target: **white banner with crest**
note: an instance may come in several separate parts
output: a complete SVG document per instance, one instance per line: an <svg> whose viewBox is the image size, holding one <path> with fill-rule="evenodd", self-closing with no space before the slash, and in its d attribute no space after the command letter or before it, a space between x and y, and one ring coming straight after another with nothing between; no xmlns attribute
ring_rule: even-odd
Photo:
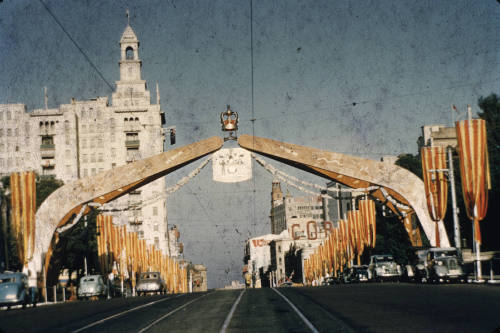
<svg viewBox="0 0 500 333"><path fill-rule="evenodd" d="M249 151L241 148L228 148L226 149L221 149L214 153L212 161L213 175L213 179L214 181L230 183L246 181L252 178L251 156Z"/></svg>

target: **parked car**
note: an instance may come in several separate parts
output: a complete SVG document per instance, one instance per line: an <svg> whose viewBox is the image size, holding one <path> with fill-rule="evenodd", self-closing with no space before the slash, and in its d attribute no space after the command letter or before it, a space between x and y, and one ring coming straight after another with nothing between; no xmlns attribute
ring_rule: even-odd
<svg viewBox="0 0 500 333"><path fill-rule="evenodd" d="M291 287L293 286L293 282L291 281L285 281L281 283L277 286L281 288L282 287Z"/></svg>
<svg viewBox="0 0 500 333"><path fill-rule="evenodd" d="M418 258L415 269L416 280L420 282L438 283L441 282L465 282L466 276L460 252L455 248L451 247L449 248L431 248L417 251Z"/></svg>
<svg viewBox="0 0 500 333"><path fill-rule="evenodd" d="M368 282L369 280L368 266L366 265L355 265L345 270L343 276L343 283L351 283Z"/></svg>
<svg viewBox="0 0 500 333"><path fill-rule="evenodd" d="M167 287L161 276L160 272L143 272L140 276L137 285L136 290L139 295L158 293L162 293L167 291Z"/></svg>
<svg viewBox="0 0 500 333"><path fill-rule="evenodd" d="M370 258L370 263L368 267L368 272L370 280L379 282L386 281L399 281L402 274L401 266L397 264L392 255L372 255Z"/></svg>
<svg viewBox="0 0 500 333"><path fill-rule="evenodd" d="M327 277L324 281L326 286L327 285L332 285L339 284L341 280L339 276L335 277L329 276L331 277Z"/></svg>
<svg viewBox="0 0 500 333"><path fill-rule="evenodd" d="M0 274L0 306L7 306L8 310L12 305L22 305L23 309L29 304L36 306L37 298L37 289L33 287L31 288L28 287L28 278L26 274L19 272L7 272Z"/></svg>
<svg viewBox="0 0 500 333"><path fill-rule="evenodd" d="M89 275L81 277L78 289L78 299L101 298L106 298L108 289L101 275Z"/></svg>

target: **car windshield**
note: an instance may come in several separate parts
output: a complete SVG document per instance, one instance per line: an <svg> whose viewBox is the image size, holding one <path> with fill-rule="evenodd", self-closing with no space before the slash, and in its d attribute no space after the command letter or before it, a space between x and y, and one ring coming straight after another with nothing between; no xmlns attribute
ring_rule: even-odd
<svg viewBox="0 0 500 333"><path fill-rule="evenodd" d="M375 261L381 263L388 262L392 262L394 260L393 257L389 256L384 256L386 257L379 257L375 258Z"/></svg>
<svg viewBox="0 0 500 333"><path fill-rule="evenodd" d="M141 279L157 279L158 277L158 275L156 274L143 274L141 277Z"/></svg>
<svg viewBox="0 0 500 333"><path fill-rule="evenodd" d="M0 283L12 283L16 282L16 281L15 277L9 277L5 278L1 278L0 280Z"/></svg>
<svg viewBox="0 0 500 333"><path fill-rule="evenodd" d="M450 250L448 251L443 251L435 252L435 256L436 258L450 256L457 256L457 252L454 250Z"/></svg>

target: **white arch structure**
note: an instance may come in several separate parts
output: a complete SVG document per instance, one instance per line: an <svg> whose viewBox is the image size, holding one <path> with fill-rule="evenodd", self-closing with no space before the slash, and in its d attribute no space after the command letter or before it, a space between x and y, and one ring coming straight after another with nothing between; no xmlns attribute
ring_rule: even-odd
<svg viewBox="0 0 500 333"><path fill-rule="evenodd" d="M35 245L34 254L28 264L28 269L32 272L42 273L42 267L46 271L51 255L54 236L57 228L67 224L72 216L78 214L83 206L84 214L90 210L86 205L93 202L102 204L113 200L152 181L168 174L196 160L221 148L224 142L221 137L212 137L201 141L103 172L91 177L86 177L65 185L53 192L42 204L36 214ZM403 212L390 202L385 202L392 210L405 214L416 213L426 235L433 245L435 245L434 224L427 211L423 181L410 172L397 166L357 157L246 135L241 135L238 140L239 146L331 180L334 180L355 188L366 188L373 185L381 186L393 197L405 205L409 206L409 210ZM441 246L449 246L449 242L443 225L440 224ZM370 193L376 197L382 193Z"/></svg>

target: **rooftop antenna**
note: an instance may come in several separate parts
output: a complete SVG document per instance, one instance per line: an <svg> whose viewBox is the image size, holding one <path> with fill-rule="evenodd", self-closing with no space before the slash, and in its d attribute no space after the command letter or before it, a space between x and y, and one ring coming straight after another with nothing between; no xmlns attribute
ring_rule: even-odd
<svg viewBox="0 0 500 333"><path fill-rule="evenodd" d="M45 85L44 90L44 102L45 108L47 111L48 107L48 101L47 92L47 88Z"/></svg>
<svg viewBox="0 0 500 333"><path fill-rule="evenodd" d="M156 93L157 105L160 105L160 98L159 85L157 81L156 84Z"/></svg>

